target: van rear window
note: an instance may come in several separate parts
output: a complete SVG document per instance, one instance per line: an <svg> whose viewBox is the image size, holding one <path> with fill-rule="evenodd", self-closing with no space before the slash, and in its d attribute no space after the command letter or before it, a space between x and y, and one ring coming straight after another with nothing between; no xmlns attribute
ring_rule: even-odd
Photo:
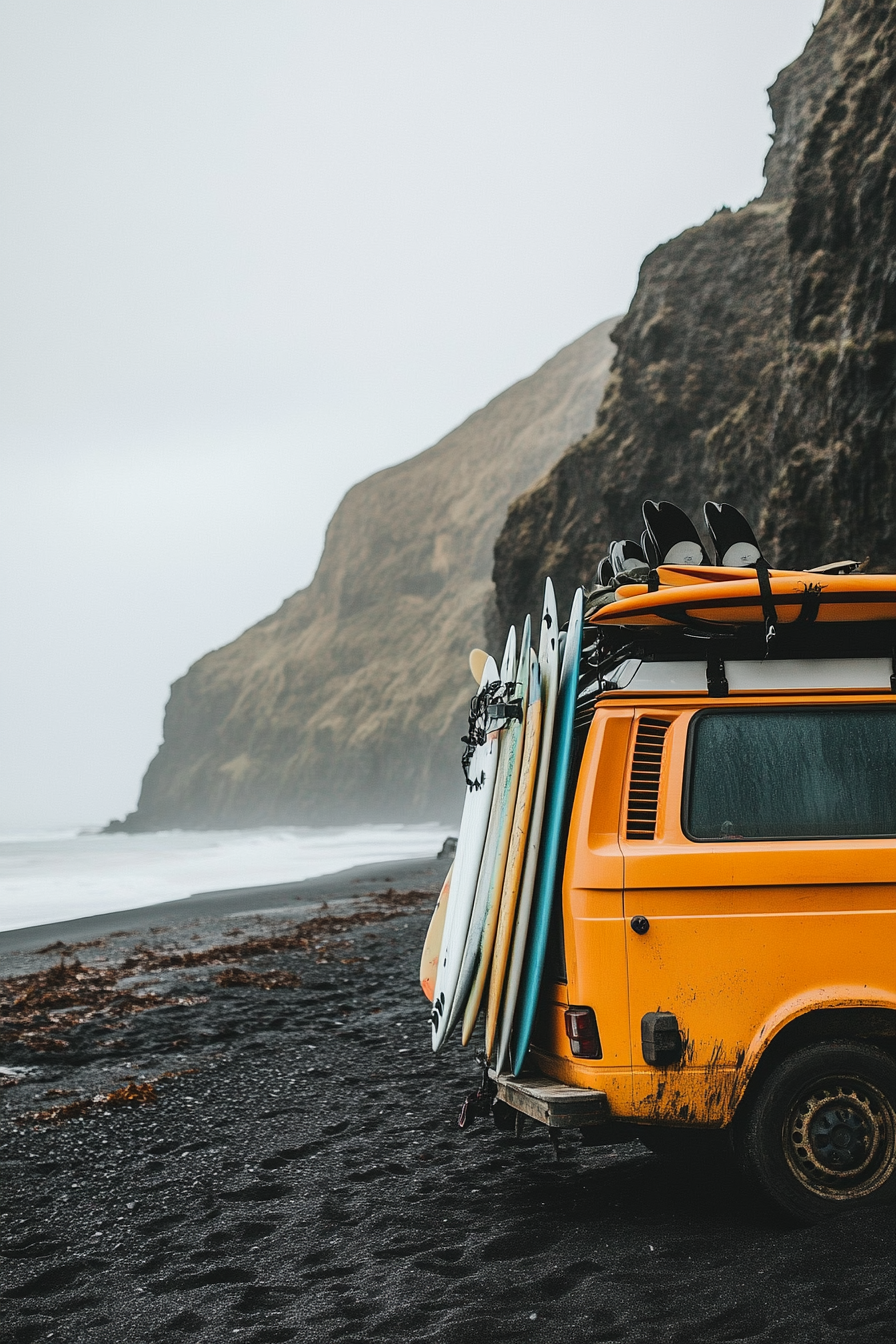
<svg viewBox="0 0 896 1344"><path fill-rule="evenodd" d="M685 831L695 840L743 840L896 836L896 710L832 708L796 710L711 711L698 715L691 727L689 778L685 804Z"/></svg>

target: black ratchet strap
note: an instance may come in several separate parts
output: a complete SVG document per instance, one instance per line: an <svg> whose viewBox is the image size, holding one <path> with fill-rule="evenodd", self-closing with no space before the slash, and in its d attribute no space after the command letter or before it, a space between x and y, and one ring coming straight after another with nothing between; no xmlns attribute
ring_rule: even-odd
<svg viewBox="0 0 896 1344"><path fill-rule="evenodd" d="M516 684L512 682L493 681L485 684L471 701L467 735L462 736L461 740L464 745L461 761L468 790L477 790L482 787L485 777L483 772L476 778L471 778L470 768L476 749L486 743L489 733L503 729L509 720L515 718L522 722L522 705L520 700L513 701L509 698L516 689Z"/></svg>
<svg viewBox="0 0 896 1344"><path fill-rule="evenodd" d="M755 563L765 624L765 631L766 653L768 653L776 637L777 614L772 594L768 563L761 555Z"/></svg>
<svg viewBox="0 0 896 1344"><path fill-rule="evenodd" d="M509 721L514 720L521 722L523 717L521 700L508 700L490 704L488 708L488 722L490 731L505 727Z"/></svg>
<svg viewBox="0 0 896 1344"><path fill-rule="evenodd" d="M487 723L488 707L500 692L502 684L498 680L483 685L477 695L471 699L467 734L460 739L464 745L461 761L467 787L471 790L478 790L484 783L484 773L475 779L470 777L470 766L477 748L486 743L488 730Z"/></svg>
<svg viewBox="0 0 896 1344"><path fill-rule="evenodd" d="M723 697L729 695L729 685L726 675L725 663L722 657L718 654L707 656L706 677L708 694L712 697Z"/></svg>

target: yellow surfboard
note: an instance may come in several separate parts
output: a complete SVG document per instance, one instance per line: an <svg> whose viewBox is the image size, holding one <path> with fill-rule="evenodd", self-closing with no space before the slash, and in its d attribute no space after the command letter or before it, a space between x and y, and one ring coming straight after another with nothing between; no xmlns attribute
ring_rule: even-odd
<svg viewBox="0 0 896 1344"><path fill-rule="evenodd" d="M493 1062L498 1074L503 1073L510 1060L510 1044L517 1006L521 994L530 922L532 918L542 834L548 803L548 787L557 699L560 646L556 602L551 579L546 578L538 652L541 696L541 717L538 752L538 763L529 819L522 873L517 900L510 954L506 971Z"/></svg>
<svg viewBox="0 0 896 1344"><path fill-rule="evenodd" d="M451 880L455 864L452 862L444 881L432 915L423 948L420 966L420 985L428 1001L433 1002L441 945L450 895Z"/></svg>
<svg viewBox="0 0 896 1344"><path fill-rule="evenodd" d="M486 1055L490 1060L493 1054L505 979L511 948L535 783L537 770L542 717L542 706L539 663L530 649L529 694L519 781L499 910L491 968L486 1019Z"/></svg>

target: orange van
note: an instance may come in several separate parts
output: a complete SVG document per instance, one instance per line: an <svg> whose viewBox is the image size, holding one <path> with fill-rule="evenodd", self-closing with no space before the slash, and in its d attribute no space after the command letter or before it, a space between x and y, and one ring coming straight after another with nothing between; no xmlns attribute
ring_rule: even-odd
<svg viewBox="0 0 896 1344"><path fill-rule="evenodd" d="M896 689L892 627L880 621L832 644L833 631L792 639L789 655L763 658L734 640L723 650L680 635L637 649L607 672L582 660L566 858L528 1073L492 1078L497 1123L507 1123L508 1106L559 1131L574 1126L598 1144L635 1134L656 1151L699 1147L697 1136L722 1131L744 1169L772 1200L801 1222L853 1205L891 1200L896 1192Z"/></svg>

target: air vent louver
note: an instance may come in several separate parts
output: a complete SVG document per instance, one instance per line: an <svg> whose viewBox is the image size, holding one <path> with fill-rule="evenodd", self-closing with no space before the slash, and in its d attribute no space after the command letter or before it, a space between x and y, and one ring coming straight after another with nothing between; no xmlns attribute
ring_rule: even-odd
<svg viewBox="0 0 896 1344"><path fill-rule="evenodd" d="M660 779L665 735L670 725L667 721L642 716L638 725L630 779L627 818L627 840L653 840L655 835Z"/></svg>

